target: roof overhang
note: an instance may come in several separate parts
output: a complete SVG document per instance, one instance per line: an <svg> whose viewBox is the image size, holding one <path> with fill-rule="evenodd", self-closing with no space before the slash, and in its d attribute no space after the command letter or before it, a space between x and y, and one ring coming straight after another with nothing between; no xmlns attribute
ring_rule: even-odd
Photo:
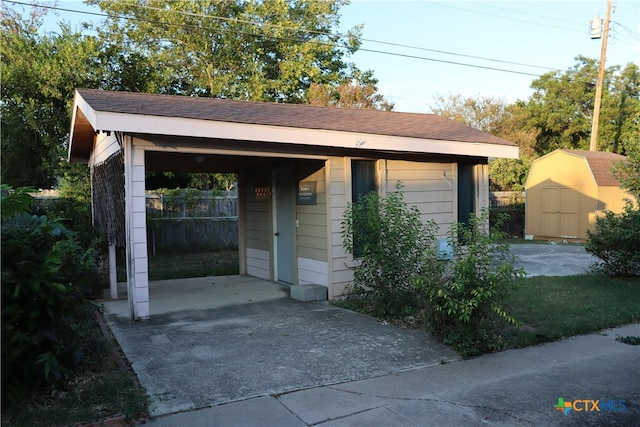
<svg viewBox="0 0 640 427"><path fill-rule="evenodd" d="M518 158L518 145L510 145L394 136L331 130L313 129L185 118L181 117L147 115L94 110L76 90L74 102L69 149L69 162L88 162L96 134L101 131L123 132L129 134L143 134L256 142L294 144L301 146L349 149L360 149L385 153L412 153L483 157Z"/></svg>

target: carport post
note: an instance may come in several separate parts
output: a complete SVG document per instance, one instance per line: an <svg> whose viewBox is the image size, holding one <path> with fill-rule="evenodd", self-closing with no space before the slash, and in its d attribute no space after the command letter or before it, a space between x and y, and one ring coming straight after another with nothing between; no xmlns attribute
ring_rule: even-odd
<svg viewBox="0 0 640 427"><path fill-rule="evenodd" d="M116 244L110 243L108 247L109 276L110 282L110 295L111 299L118 299L117 284L117 279L116 256Z"/></svg>
<svg viewBox="0 0 640 427"><path fill-rule="evenodd" d="M126 244L127 262L127 289L131 320L143 320L149 318L148 260L147 247L145 181L145 154L143 149L135 147L132 136L126 135L124 141L125 199Z"/></svg>

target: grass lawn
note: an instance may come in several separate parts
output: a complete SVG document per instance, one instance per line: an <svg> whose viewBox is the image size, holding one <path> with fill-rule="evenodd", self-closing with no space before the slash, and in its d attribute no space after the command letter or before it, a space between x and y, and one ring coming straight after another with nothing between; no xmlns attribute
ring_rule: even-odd
<svg viewBox="0 0 640 427"><path fill-rule="evenodd" d="M184 278L214 276L233 275L239 274L239 255L237 250L225 250L217 252L205 252L150 255L148 259L149 265L149 280L164 280ZM118 281L122 282L126 281L126 272L124 262L124 254L118 258Z"/></svg>
<svg viewBox="0 0 640 427"><path fill-rule="evenodd" d="M505 347L521 347L548 341L554 341L570 336L593 332L603 329L636 322L640 322L640 277L634 280L595 275L579 275L575 276L555 277L541 276L522 279L519 288L506 302L511 314L523 323L522 327L516 329L510 328L504 332Z"/></svg>
<svg viewBox="0 0 640 427"><path fill-rule="evenodd" d="M633 280L586 274L574 276L550 277L545 276L524 278L519 281L519 287L504 303L507 312L523 324L518 328L509 326L497 331L501 337L500 350L523 347L558 340L566 337L593 332L612 327L633 323L640 322L640 277ZM429 330L417 307L406 307L401 317L383 319L402 327ZM335 304L341 307L374 316L366 299L358 298L348 298Z"/></svg>

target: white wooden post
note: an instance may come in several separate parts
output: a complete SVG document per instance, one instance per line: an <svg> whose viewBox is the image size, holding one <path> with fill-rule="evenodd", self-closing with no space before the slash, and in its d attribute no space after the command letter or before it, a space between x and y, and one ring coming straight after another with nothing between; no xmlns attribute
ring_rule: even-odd
<svg viewBox="0 0 640 427"><path fill-rule="evenodd" d="M116 245L111 243L110 243L108 247L109 274L110 284L110 293L111 299L118 299L117 284L117 280L116 257Z"/></svg>
<svg viewBox="0 0 640 427"><path fill-rule="evenodd" d="M143 320L149 318L149 299L148 264L146 222L145 177L145 169L144 150L135 147L132 136L126 136L124 141L125 165L125 211L127 240L126 244L127 260L127 285L130 313L132 320Z"/></svg>

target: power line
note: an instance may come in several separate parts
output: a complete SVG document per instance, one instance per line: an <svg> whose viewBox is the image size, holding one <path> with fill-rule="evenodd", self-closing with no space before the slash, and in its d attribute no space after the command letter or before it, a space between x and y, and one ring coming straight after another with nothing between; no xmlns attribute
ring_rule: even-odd
<svg viewBox="0 0 640 427"><path fill-rule="evenodd" d="M557 69L548 67L484 57L457 53L409 45L364 38L359 39L364 42L373 43L416 50L425 51L486 61L546 70L551 71L557 71ZM492 67L420 56L360 47L358 50L365 52L422 60L503 72L539 77L539 74L530 73L496 67ZM110 18L114 18L187 28L204 29L200 26L191 24L177 24L120 15L112 15L95 12L82 11L46 5L32 5L13 0L4 0L9 3L38 7L67 12ZM175 10L167 10L149 6L131 4L129 5L159 11L176 13L216 20L245 23L255 25L257 23L250 21ZM282 26L265 23L261 25L280 29L302 31L342 39L347 37L341 34L335 34L305 29ZM302 41L333 46L333 44L324 42L296 39L278 36L267 36L273 38L300 42ZM247 35L259 36L259 34L227 29L225 30ZM334 45L342 49L351 49L347 46Z"/></svg>
<svg viewBox="0 0 640 427"><path fill-rule="evenodd" d="M265 37L265 34L258 34L245 31L226 29L220 30L193 24L184 23L180 24L120 15L112 15L96 12L82 11L54 6L29 4L13 0L4 0L5 2L32 7L37 7L73 13L116 19L122 19L183 28L192 28L200 30L215 30L220 33L229 32L258 37ZM467 67L530 76L538 78L541 74L515 70L447 60L367 48L359 47L359 51L405 58ZM520 66L543 69L555 72L562 72L558 69L514 62L437 50L402 44L368 39L359 39L370 43L374 43L423 51L427 51L450 55ZM351 50L350 46L342 46L337 43L331 43L314 40L305 40L296 38L266 35L266 37L279 40L310 43L332 47L340 49ZM216 20L220 20L250 24L259 27L255 22L244 20L174 10L169 12L179 13ZM340 34L336 34L264 23L263 26L313 33L330 37L336 37L340 40L346 36ZM168 10L148 6L142 7L164 11Z"/></svg>
<svg viewBox="0 0 640 427"><path fill-rule="evenodd" d="M541 26L567 31L576 32L583 32L579 30L574 30L563 27L552 25L544 24L523 19L514 18L501 15L492 14L492 13L485 12L453 6L449 4L445 4L436 2L431 2L428 4L434 4L442 7L460 10L468 12L471 12L483 15L501 18L506 19L510 21L516 21Z"/></svg>

